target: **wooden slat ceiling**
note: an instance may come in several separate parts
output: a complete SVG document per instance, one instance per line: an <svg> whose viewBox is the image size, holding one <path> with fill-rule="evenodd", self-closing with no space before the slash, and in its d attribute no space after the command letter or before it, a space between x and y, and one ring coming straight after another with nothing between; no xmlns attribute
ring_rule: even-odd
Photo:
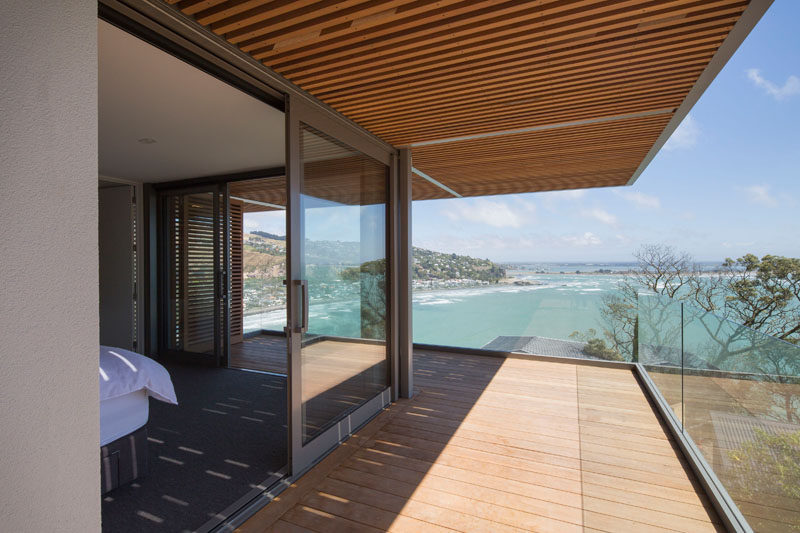
<svg viewBox="0 0 800 533"><path fill-rule="evenodd" d="M669 120L669 115L662 115L563 128L419 147L414 150L414 165L464 196L517 193L572 188L600 187L624 184L630 177ZM491 180L487 178L484 168L492 168ZM520 168L519 160L524 161L524 169ZM446 197L440 193L436 198Z"/></svg>
<svg viewBox="0 0 800 533"><path fill-rule="evenodd" d="M245 213L277 210L286 207L287 188L285 176L279 176L265 178L231 182L229 185L229 193L232 198L248 200L252 201L244 203L243 210ZM279 207L272 207L265 205L259 205L264 203Z"/></svg>
<svg viewBox="0 0 800 533"><path fill-rule="evenodd" d="M196 21L391 144L412 147L414 166L464 196L626 184L748 4L750 0L539 0L535 1L441 0L437 1L385 0L296 0L167 0ZM419 146L415 144L473 135L599 119L606 122L528 134L506 135L483 140ZM415 179L415 199L451 196L428 181ZM617 116L656 113L643 119L613 120Z"/></svg>

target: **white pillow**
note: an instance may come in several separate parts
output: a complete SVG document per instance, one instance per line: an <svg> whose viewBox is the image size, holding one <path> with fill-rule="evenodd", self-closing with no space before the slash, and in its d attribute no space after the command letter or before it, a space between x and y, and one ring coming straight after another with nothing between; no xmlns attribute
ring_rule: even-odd
<svg viewBox="0 0 800 533"><path fill-rule="evenodd" d="M125 395L145 388L149 395L159 400L177 405L177 400L169 373L162 365L147 357L124 349L105 346L100 345L99 381L100 395L100 401Z"/></svg>

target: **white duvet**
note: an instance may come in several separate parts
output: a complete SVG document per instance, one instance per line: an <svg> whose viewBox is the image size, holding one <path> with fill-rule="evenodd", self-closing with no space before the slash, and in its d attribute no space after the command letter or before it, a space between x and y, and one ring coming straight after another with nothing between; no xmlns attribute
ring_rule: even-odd
<svg viewBox="0 0 800 533"><path fill-rule="evenodd" d="M177 404L177 400L169 373L163 366L148 357L123 349L100 345L99 378L100 401L116 398L141 390L145 390L149 396L168 403Z"/></svg>

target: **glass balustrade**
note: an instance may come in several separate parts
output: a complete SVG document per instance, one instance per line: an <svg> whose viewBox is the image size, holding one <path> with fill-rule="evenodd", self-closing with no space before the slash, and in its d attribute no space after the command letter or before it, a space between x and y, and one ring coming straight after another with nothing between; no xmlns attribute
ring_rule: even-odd
<svg viewBox="0 0 800 533"><path fill-rule="evenodd" d="M640 363L673 411L683 433L693 442L755 532L774 532L800 529L800 347L736 323L690 304L655 294L640 294L638 300L638 335L637 350Z"/></svg>

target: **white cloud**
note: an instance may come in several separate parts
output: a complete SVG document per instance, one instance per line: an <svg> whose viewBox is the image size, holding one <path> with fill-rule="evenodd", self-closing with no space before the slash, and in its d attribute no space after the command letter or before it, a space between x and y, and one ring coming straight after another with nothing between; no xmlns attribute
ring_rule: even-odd
<svg viewBox="0 0 800 533"><path fill-rule="evenodd" d="M480 257L488 257L494 260L529 260L535 257L544 250L551 251L560 249L562 256L549 259L563 259L563 252L568 253L572 250L601 246L604 242L601 237L591 231L580 234L524 233L511 235L485 234L478 234L466 236L462 234L445 233L433 235L426 238L415 238L414 246L447 253L455 253Z"/></svg>
<svg viewBox="0 0 800 533"><path fill-rule="evenodd" d="M522 198L518 197L514 199L516 205L523 211L527 213L532 214L536 212L536 204L532 201Z"/></svg>
<svg viewBox="0 0 800 533"><path fill-rule="evenodd" d="M602 209L598 208L584 210L580 213L585 217L594 219L602 223L613 226L616 226L618 222L616 216Z"/></svg>
<svg viewBox="0 0 800 533"><path fill-rule="evenodd" d="M243 225L247 231L253 231L258 230L280 235L285 235L286 212L282 210L270 211L246 213L243 218Z"/></svg>
<svg viewBox="0 0 800 533"><path fill-rule="evenodd" d="M663 147L664 150L669 151L692 148L697 144L701 131L697 122L691 114L687 114L685 118L672 134Z"/></svg>
<svg viewBox="0 0 800 533"><path fill-rule="evenodd" d="M747 77L758 87L762 89L776 100L782 100L790 96L800 93L800 80L797 76L791 75L784 82L783 86L779 86L761 76L760 69L752 68L747 71Z"/></svg>
<svg viewBox="0 0 800 533"><path fill-rule="evenodd" d="M583 198L586 194L586 190L578 189L571 189L573 190L551 191L536 193L537 197L541 202L542 207L548 211L555 213L559 211L559 209L564 203L573 202L577 202Z"/></svg>
<svg viewBox="0 0 800 533"><path fill-rule="evenodd" d="M591 232L586 232L582 235L574 236L566 236L562 237L562 241L566 244L570 246L582 247L587 246L594 246L601 245L602 243L601 239Z"/></svg>
<svg viewBox="0 0 800 533"><path fill-rule="evenodd" d="M486 225L497 228L520 228L525 222L525 218L520 211L525 211L530 215L535 209L533 202L524 202L520 209L512 209L507 203L493 200L479 199L467 203L462 201L454 202L450 208L444 211L445 216L454 221L462 220Z"/></svg>
<svg viewBox="0 0 800 533"><path fill-rule="evenodd" d="M658 197L635 191L631 191L615 190L614 193L632 203L638 208L645 209L658 209L661 205Z"/></svg>
<svg viewBox="0 0 800 533"><path fill-rule="evenodd" d="M756 204L766 207L774 207L778 205L778 201L770 192L769 186L765 185L754 185L741 188L748 196L749 201Z"/></svg>

